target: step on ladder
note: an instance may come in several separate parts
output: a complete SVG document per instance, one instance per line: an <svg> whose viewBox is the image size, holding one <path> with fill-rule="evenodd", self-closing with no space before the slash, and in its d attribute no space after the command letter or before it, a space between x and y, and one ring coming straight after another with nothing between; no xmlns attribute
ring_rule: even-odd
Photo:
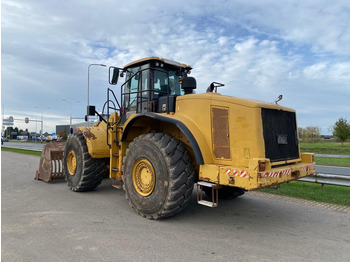
<svg viewBox="0 0 350 262"><path fill-rule="evenodd" d="M123 189L123 182L118 180L119 179L113 178L112 181L112 187L116 188L117 189Z"/></svg>
<svg viewBox="0 0 350 262"><path fill-rule="evenodd" d="M210 207L217 207L218 205L218 188L219 190L222 186L215 184L207 182L202 181L198 181L197 184L197 203L203 205ZM212 202L205 200L203 200L203 187L208 187L212 189Z"/></svg>

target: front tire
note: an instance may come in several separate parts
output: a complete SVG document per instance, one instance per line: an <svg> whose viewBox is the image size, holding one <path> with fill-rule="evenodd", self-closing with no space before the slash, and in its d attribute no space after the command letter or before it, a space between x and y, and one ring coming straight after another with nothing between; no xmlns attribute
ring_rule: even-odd
<svg viewBox="0 0 350 262"><path fill-rule="evenodd" d="M124 189L129 203L140 215L149 219L157 219L171 216L183 210L188 204L191 197L194 184L194 171L190 157L184 146L181 142L167 134L159 133L151 133L149 134L141 135L131 142L124 158L123 173Z"/></svg>
<svg viewBox="0 0 350 262"><path fill-rule="evenodd" d="M76 192L94 190L99 184L100 186L102 180L107 174L106 159L92 158L88 152L88 150L84 136L79 132L69 137L66 143L64 154L64 171L68 186L71 190Z"/></svg>

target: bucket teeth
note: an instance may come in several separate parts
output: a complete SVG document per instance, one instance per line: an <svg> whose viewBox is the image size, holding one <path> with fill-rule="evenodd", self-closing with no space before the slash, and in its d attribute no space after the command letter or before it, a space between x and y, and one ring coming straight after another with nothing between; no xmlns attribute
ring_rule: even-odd
<svg viewBox="0 0 350 262"><path fill-rule="evenodd" d="M46 182L53 180L57 180L65 178L63 170L63 157L65 142L60 142L52 141L43 148L40 160L39 169L36 173L35 180L42 180Z"/></svg>

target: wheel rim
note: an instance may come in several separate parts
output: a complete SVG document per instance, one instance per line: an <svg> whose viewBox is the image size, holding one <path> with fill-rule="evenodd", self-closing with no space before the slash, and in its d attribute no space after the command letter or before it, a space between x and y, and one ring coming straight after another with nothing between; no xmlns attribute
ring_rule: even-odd
<svg viewBox="0 0 350 262"><path fill-rule="evenodd" d="M133 186L137 193L142 196L148 196L153 192L155 185L155 173L152 165L147 159L141 158L143 159L140 159L134 164L132 174Z"/></svg>
<svg viewBox="0 0 350 262"><path fill-rule="evenodd" d="M75 175L77 165L77 161L75 151L73 150L69 150L69 151L66 158L67 160L67 165L68 173L73 176L74 175Z"/></svg>

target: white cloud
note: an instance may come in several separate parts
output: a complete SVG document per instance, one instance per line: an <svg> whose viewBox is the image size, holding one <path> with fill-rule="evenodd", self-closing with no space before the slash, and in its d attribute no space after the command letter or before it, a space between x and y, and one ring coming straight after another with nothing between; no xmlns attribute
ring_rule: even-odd
<svg viewBox="0 0 350 262"><path fill-rule="evenodd" d="M340 82L345 82L345 83L350 81L350 62L340 62L342 63L337 63L333 64L329 71L329 78L335 81Z"/></svg>
<svg viewBox="0 0 350 262"><path fill-rule="evenodd" d="M312 79L323 78L324 75L326 71L327 67L328 66L324 63L319 63L306 67L303 71L304 75L307 77Z"/></svg>
<svg viewBox="0 0 350 262"><path fill-rule="evenodd" d="M350 80L350 62L340 62L334 63L329 66L328 67L326 63L322 62L320 63L314 64L305 68L303 72L306 78L318 80L326 81L330 84L343 85L346 87L345 83Z"/></svg>
<svg viewBox="0 0 350 262"><path fill-rule="evenodd" d="M281 103L300 110L299 119L315 119L315 125L324 121L335 122L340 115L347 117L349 91L350 65L349 60L350 52L349 1L265 1L159 1L133 1L123 4L111 1L71 1L65 5L59 4L55 1L25 1L9 0L2 2L2 102L5 106L5 113L21 111L30 114L38 114L35 105L52 108L44 114L56 115L55 121L60 124L69 122L67 107L62 98L81 101L81 105L75 107L74 114L81 116L85 114L87 86L87 66L91 63L100 63L121 66L140 58L150 56L161 56L194 66L193 75L197 78L198 92L203 92L213 80L227 84L221 91L225 94L268 101L272 101L280 94L285 95ZM106 100L107 69L92 67L90 79L91 89L90 96L91 102L99 106ZM325 105L330 106L332 100L336 101L337 106L325 111Z"/></svg>

